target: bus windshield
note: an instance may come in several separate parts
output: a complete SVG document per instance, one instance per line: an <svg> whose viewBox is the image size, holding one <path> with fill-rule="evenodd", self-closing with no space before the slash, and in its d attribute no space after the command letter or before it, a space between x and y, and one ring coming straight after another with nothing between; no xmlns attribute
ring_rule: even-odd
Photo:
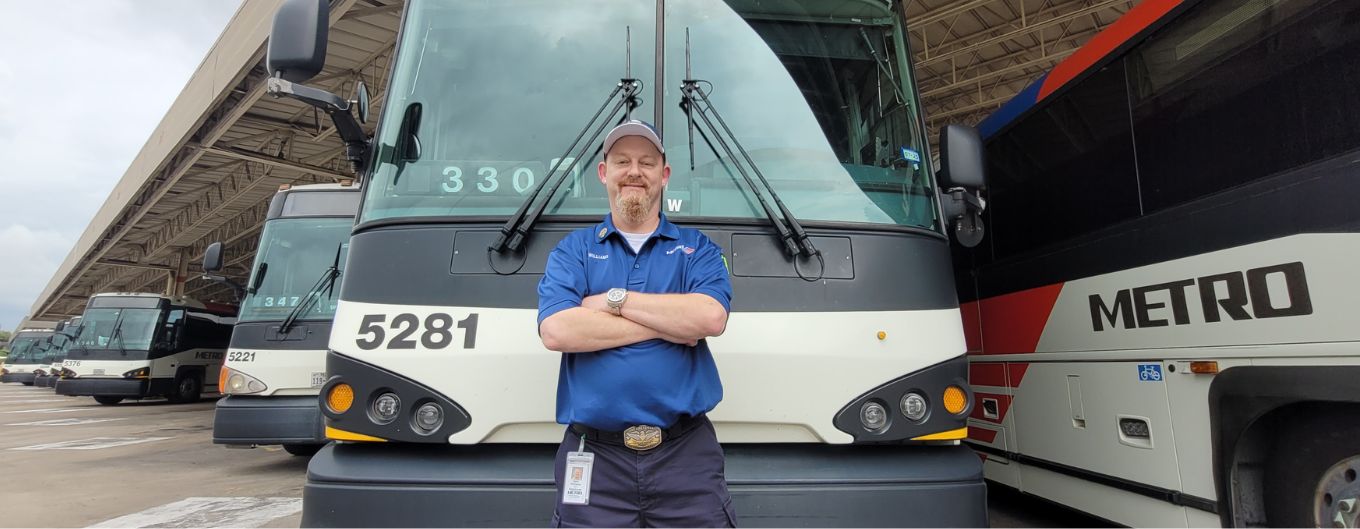
<svg viewBox="0 0 1360 529"><path fill-rule="evenodd" d="M154 308L127 308L108 307L104 308L89 308L85 311L82 329L73 347L88 350L102 349L146 352L150 349L162 311Z"/></svg>
<svg viewBox="0 0 1360 529"><path fill-rule="evenodd" d="M263 231L251 281L252 286L259 280L259 286L244 298L238 322L267 321L281 321L302 302L304 297L336 261L343 267L353 222L353 218L285 218L268 221ZM330 291L318 293L321 297L304 313L298 316L298 320L330 320L335 314L339 288L338 281Z"/></svg>
<svg viewBox="0 0 1360 529"><path fill-rule="evenodd" d="M13 339L9 346L10 350L8 358L8 362L12 364L21 363L31 363L40 344L45 341L46 335L41 335L29 334L27 335L20 335Z"/></svg>
<svg viewBox="0 0 1360 529"><path fill-rule="evenodd" d="M912 86L901 14L880 2L724 0L674 0L667 2L663 101L655 101L655 9L653 3L598 0L550 3L521 0L472 0L453 3L415 0L409 8L383 123L361 220L399 217L511 215L553 166L627 70L627 43L631 35L631 75L643 82L642 101L631 117L654 121L654 105L663 105L662 133L672 171L662 210L672 218L763 219L763 211L719 143L710 144L696 130L691 168L689 121L679 106L688 50L694 76L732 132L798 220L881 224L933 229L937 225L927 147ZM580 164L550 202L547 215L601 215L608 211L607 196L596 175L596 157ZM403 130L412 129L421 146L418 160L400 159L397 153ZM403 118L418 108L418 126Z"/></svg>

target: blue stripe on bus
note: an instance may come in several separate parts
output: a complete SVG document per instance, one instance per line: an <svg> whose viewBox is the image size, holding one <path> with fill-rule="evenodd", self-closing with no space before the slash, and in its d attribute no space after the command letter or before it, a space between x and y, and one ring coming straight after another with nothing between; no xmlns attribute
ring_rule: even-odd
<svg viewBox="0 0 1360 529"><path fill-rule="evenodd" d="M982 138L988 138L1035 106L1038 94L1049 74L1045 74L1035 81L1002 106L995 112L979 123L978 128Z"/></svg>

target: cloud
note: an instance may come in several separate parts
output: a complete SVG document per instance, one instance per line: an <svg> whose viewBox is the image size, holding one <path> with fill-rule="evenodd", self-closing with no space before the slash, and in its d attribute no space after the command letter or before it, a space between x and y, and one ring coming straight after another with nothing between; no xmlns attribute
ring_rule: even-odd
<svg viewBox="0 0 1360 529"><path fill-rule="evenodd" d="M67 1L7 5L0 23L0 47L16 51L0 55L0 168L0 309L0 328L10 328L20 321L168 109L238 7L241 0L102 0L98 2Z"/></svg>
<svg viewBox="0 0 1360 529"><path fill-rule="evenodd" d="M3 250L3 256L0 260L0 278L0 313L6 328L12 329L27 312L33 299L72 246L74 239L65 236L56 230L46 229L35 230L22 225L0 226L0 246Z"/></svg>

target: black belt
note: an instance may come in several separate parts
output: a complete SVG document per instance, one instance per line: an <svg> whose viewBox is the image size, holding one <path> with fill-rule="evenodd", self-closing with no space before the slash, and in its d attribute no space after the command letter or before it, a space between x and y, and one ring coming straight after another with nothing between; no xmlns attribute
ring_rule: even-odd
<svg viewBox="0 0 1360 529"><path fill-rule="evenodd" d="M601 430L584 425L574 423L570 427L574 433L585 436L588 440L637 449L627 444L625 435L627 431L609 431ZM706 415L702 414L697 416L682 416L670 427L660 429L661 439L657 446L669 440L677 438L708 422Z"/></svg>

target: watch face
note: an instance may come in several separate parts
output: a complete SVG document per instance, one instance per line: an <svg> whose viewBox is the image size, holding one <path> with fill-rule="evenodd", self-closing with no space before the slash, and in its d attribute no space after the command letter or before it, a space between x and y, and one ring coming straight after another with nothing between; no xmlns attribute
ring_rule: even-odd
<svg viewBox="0 0 1360 529"><path fill-rule="evenodd" d="M626 291L622 289L612 289L607 293L607 298L609 301L618 302L623 300L625 296Z"/></svg>

